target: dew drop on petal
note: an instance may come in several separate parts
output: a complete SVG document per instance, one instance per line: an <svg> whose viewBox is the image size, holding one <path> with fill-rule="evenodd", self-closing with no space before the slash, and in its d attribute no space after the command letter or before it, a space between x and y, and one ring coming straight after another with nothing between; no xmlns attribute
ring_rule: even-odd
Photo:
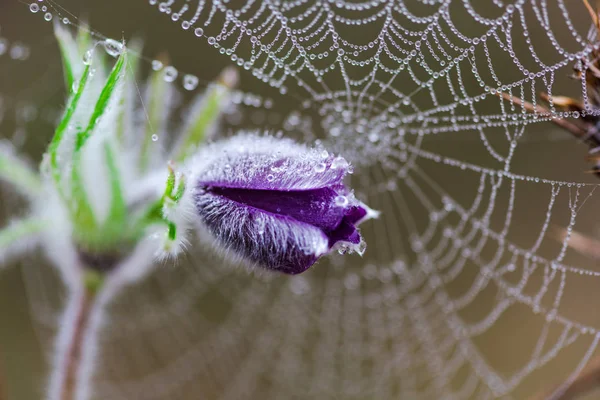
<svg viewBox="0 0 600 400"><path fill-rule="evenodd" d="M347 253L348 251L348 246L343 244L338 246L338 253L342 255Z"/></svg>
<svg viewBox="0 0 600 400"><path fill-rule="evenodd" d="M346 196L339 195L341 196L336 196L334 200L336 205L340 207L343 207L347 205L348 204L348 200Z"/></svg>
<svg viewBox="0 0 600 400"><path fill-rule="evenodd" d="M324 172L326 168L326 164L324 163L318 163L314 168L315 172L321 173L319 172Z"/></svg>
<svg viewBox="0 0 600 400"><path fill-rule="evenodd" d="M337 156L333 161L331 165L331 169L346 168L350 165L349 164L343 157Z"/></svg>
<svg viewBox="0 0 600 400"><path fill-rule="evenodd" d="M275 179L274 175L272 174L268 174L266 178L268 182L273 182Z"/></svg>
<svg viewBox="0 0 600 400"><path fill-rule="evenodd" d="M361 256L365 253L367 246L366 242L363 240L361 240L357 247L355 249L356 253L360 255Z"/></svg>

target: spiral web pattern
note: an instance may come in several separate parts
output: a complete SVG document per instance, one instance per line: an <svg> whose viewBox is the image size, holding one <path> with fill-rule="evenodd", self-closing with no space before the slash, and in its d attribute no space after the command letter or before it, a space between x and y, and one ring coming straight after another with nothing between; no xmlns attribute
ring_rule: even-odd
<svg viewBox="0 0 600 400"><path fill-rule="evenodd" d="M595 177L584 174L586 148L550 121L557 118L575 119L583 116L548 104L552 114L532 113L500 97L502 93L539 104L538 92L583 98L587 115L596 115L583 82L569 78L574 69L583 71L596 43L588 33L592 23L583 3L559 0L483 1L258 1L150 0L150 5L264 83L265 91L294 102L293 110L258 99L254 109L288 115L283 122L265 126L308 141L319 138L326 147L344 153L357 167L352 181L359 197L382 214L381 219L361 229L369 245L365 258L333 255L306 274L294 277L252 275L226 265L210 252L198 251L179 261L177 267L164 266L139 287L133 287L116 300L102 345L102 358L97 379L98 398L191 399L525 399L539 393L561 393L599 355L600 320L589 307L600 299L596 289L600 271L596 262L569 247L575 235L597 235ZM51 271L25 267L25 276L42 343L52 336L60 293L48 289L60 285ZM240 100L239 113L248 114L253 102Z"/></svg>

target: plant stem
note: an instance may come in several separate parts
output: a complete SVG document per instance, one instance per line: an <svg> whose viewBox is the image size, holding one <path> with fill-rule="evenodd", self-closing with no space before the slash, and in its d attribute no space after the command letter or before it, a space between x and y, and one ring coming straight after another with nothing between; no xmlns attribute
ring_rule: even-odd
<svg viewBox="0 0 600 400"><path fill-rule="evenodd" d="M75 324L75 329L68 349L64 379L61 392L61 400L74 400L79 368L81 364L83 340L89 325L90 310L95 297L95 293L86 288L81 298L80 308L77 313Z"/></svg>
<svg viewBox="0 0 600 400"><path fill-rule="evenodd" d="M56 349L55 362L50 381L49 400L85 400L90 394L97 347L97 338L104 312L104 307L107 302L101 287L85 284L80 289L72 293L65 311L60 321L60 329L56 339Z"/></svg>

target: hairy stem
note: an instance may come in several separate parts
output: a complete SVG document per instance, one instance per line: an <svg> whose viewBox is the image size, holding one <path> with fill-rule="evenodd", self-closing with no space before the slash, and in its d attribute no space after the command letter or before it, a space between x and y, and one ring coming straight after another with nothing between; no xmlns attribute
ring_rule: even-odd
<svg viewBox="0 0 600 400"><path fill-rule="evenodd" d="M65 367L66 367L64 378L64 382L61 389L61 400L73 400L74 396L77 379L77 373L81 364L81 360L83 340L85 334L88 328L90 311L95 295L92 291L86 289L81 299L80 307L77 313L73 335L69 345Z"/></svg>
<svg viewBox="0 0 600 400"><path fill-rule="evenodd" d="M56 347L55 364L52 372L48 400L85 400L91 395L91 384L95 362L98 336L106 302L104 294L101 287L87 284L71 296L66 309L60 322L60 328L56 341Z"/></svg>

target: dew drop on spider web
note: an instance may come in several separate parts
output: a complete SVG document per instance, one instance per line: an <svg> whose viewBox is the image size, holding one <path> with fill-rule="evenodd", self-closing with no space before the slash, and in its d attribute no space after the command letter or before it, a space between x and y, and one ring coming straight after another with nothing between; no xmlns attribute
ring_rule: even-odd
<svg viewBox="0 0 600 400"><path fill-rule="evenodd" d="M161 70L163 68L163 64L161 61L157 60L153 60L151 63L152 70L157 71Z"/></svg>
<svg viewBox="0 0 600 400"><path fill-rule="evenodd" d="M185 74L183 78L183 85L186 90L190 91L196 89L197 86L199 81L197 76L189 74Z"/></svg>
<svg viewBox="0 0 600 400"><path fill-rule="evenodd" d="M174 82L178 75L178 72L176 68L172 66L166 66L164 72L164 80L167 82Z"/></svg>

